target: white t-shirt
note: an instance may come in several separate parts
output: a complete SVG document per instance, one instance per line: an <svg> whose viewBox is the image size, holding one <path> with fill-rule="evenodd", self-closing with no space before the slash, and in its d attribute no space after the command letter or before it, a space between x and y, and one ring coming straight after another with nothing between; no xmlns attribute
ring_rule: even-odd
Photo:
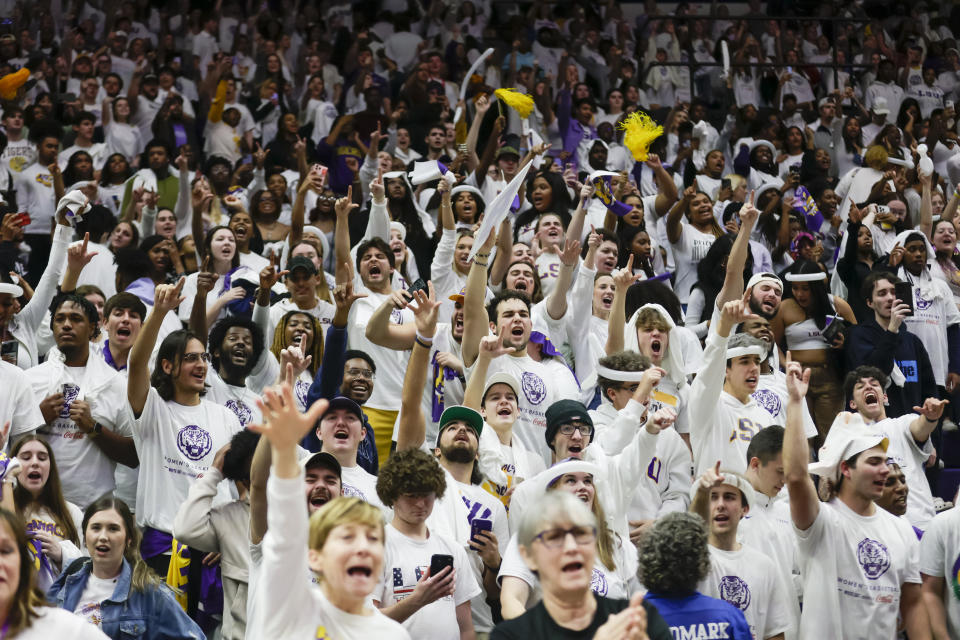
<svg viewBox="0 0 960 640"><path fill-rule="evenodd" d="M402 623L411 636L420 640L459 640L460 632L456 617L455 607L480 595L482 591L474 576L466 551L452 540L432 531L426 540L415 540L405 535L389 524L386 528L386 537L382 578L372 597L383 607L393 606L412 594L423 574L429 571L432 556L437 554L452 555L456 575L454 593L421 608Z"/></svg>
<svg viewBox="0 0 960 640"><path fill-rule="evenodd" d="M270 331L267 339L272 340L273 336L273 332L286 313L296 310L301 311L317 318L325 334L327 328L332 322L333 317L336 311L336 306L324 300L317 299L317 304L311 309L300 309L295 302L289 299L284 299L275 304L270 307Z"/></svg>
<svg viewBox="0 0 960 640"><path fill-rule="evenodd" d="M548 465L551 458L551 452L545 441L546 420L545 413L548 407L561 398L557 393L555 385L551 383L551 375L544 364L536 361L525 354L519 357L504 355L493 359L488 367L487 379L498 372L504 371L510 373L520 382L521 392L517 398L519 415L513 427L513 435L526 449L539 454ZM471 372L467 371L467 380Z"/></svg>
<svg viewBox="0 0 960 640"><path fill-rule="evenodd" d="M4 393L0 394L0 424L11 423L9 438L14 440L19 436L32 432L45 423L39 409L39 405L34 398L29 379L22 369L5 361L0 360L0 377L3 381Z"/></svg>
<svg viewBox="0 0 960 640"><path fill-rule="evenodd" d="M775 368L770 374L761 374L759 378L757 388L751 395L758 405L770 413L770 419L764 426L776 425L786 427L786 406L788 398L786 386L786 375ZM805 438L811 438L817 436L817 431L806 403L802 403L803 423Z"/></svg>
<svg viewBox="0 0 960 640"><path fill-rule="evenodd" d="M365 337L365 328L374 312L381 304L389 298L389 294L380 294L367 290L367 297L356 301L350 311L348 326L348 348L362 350L373 358L377 366L377 375L371 396L364 406L381 410L399 410L403 381L409 359L409 352L390 349L373 344ZM395 310L391 312L390 324L401 324L415 321L411 309Z"/></svg>
<svg viewBox="0 0 960 640"><path fill-rule="evenodd" d="M548 296L552 290L559 276L560 270L563 266L558 253L550 251L545 251L536 258L536 265L541 285L541 289L544 297Z"/></svg>
<svg viewBox="0 0 960 640"><path fill-rule="evenodd" d="M491 521L493 533L497 539L499 553L502 557L506 550L510 537L506 511L502 501L478 485L465 484L457 482L456 487L467 508L468 520L472 528L473 521L479 519ZM486 602L483 590L471 600L472 619L476 631L489 633L494 625L491 608ZM478 585L483 585L483 563L479 555L475 550L468 548L466 552L475 579ZM448 483L448 491L452 488Z"/></svg>
<svg viewBox="0 0 960 640"><path fill-rule="evenodd" d="M914 314L904 320L909 331L918 336L926 348L929 355L936 383L940 386L945 385L948 368L948 360L949 346L947 340L947 327L960 323L960 314L948 284L936 278L931 278L927 285L938 290L939 295L936 299L928 300L921 292L920 287L914 285ZM906 281L912 281L909 277Z"/></svg>
<svg viewBox="0 0 960 640"><path fill-rule="evenodd" d="M226 383L211 365L206 376L206 381L209 386L205 399L216 404L226 407L235 414L241 426L246 427L249 423L257 424L262 422L262 415L256 403L259 395L246 386L238 386Z"/></svg>
<svg viewBox="0 0 960 640"><path fill-rule="evenodd" d="M805 531L794 529L797 536L801 568L804 578L804 601L799 638L841 638L852 640L894 640L897 636L897 626L900 604L901 587L905 582L920 584L919 559L919 543L914 532L907 522L877 507L871 516L859 516L835 497L829 503L819 503L819 512L812 525Z"/></svg>
<svg viewBox="0 0 960 640"><path fill-rule="evenodd" d="M774 562L761 552L744 545L735 551L727 551L708 545L711 560L709 574L698 586L698 590L705 595L723 600L738 608L744 614L754 638L763 639L785 632L790 626L790 616L783 586L778 577Z"/></svg>
<svg viewBox="0 0 960 640"><path fill-rule="evenodd" d="M688 223L681 221L681 235L677 242L671 244L676 267L676 275L674 289L681 303L686 304L688 300L691 287L697 282L697 266L699 262L706 254L717 238L712 234L701 232Z"/></svg>
<svg viewBox="0 0 960 640"><path fill-rule="evenodd" d="M149 526L164 532L171 532L178 507L186 500L191 482L209 468L217 451L229 442L233 435L242 429L236 415L227 408L205 400L194 406L181 405L173 401L164 401L155 388L151 387L141 415L135 421L133 435L140 463L136 513L139 526ZM224 502L229 500L227 483L222 483L218 489Z"/></svg>
<svg viewBox="0 0 960 640"><path fill-rule="evenodd" d="M915 440L910 430L910 424L918 418L917 414L910 413L899 417L886 419L874 424L889 440L887 456L897 462L903 472L909 489L906 516L909 522L923 531L936 514L933 504L933 496L924 469L924 463L934 451L930 437L921 447Z"/></svg>
<svg viewBox="0 0 960 640"><path fill-rule="evenodd" d="M545 464L541 456L526 449L516 438L512 438L510 446L498 443L503 461L501 468L507 478L507 485L499 485L485 478L481 486L485 490L492 495L496 496L504 505L509 512L510 498L508 493L511 488L526 479L531 478L545 469ZM492 428L485 424L485 428Z"/></svg>
<svg viewBox="0 0 960 640"><path fill-rule="evenodd" d="M350 467L341 467L341 495L345 497L357 497L379 508L384 514L388 522L392 519L392 510L385 506L379 498L376 489L377 477L371 474L358 465Z"/></svg>
<svg viewBox="0 0 960 640"><path fill-rule="evenodd" d="M63 392L65 384L73 385L77 395L66 400L80 400L88 403L94 421L123 436L131 437L131 417L125 397L126 379L92 352L85 367L68 367L63 365L62 354L28 370L27 375L34 393L34 399L37 404L52 394ZM113 490L115 463L107 457L88 435L82 432L69 416L69 409L64 408L50 424L45 424L37 431L48 443L53 451L61 479L63 493L65 498L83 508L100 496Z"/></svg>
<svg viewBox="0 0 960 640"><path fill-rule="evenodd" d="M949 637L954 638L960 637L960 596L958 596L958 572L960 572L960 509L954 508L938 515L933 519L920 542L920 571L926 575L944 578L945 582L942 599L946 614L947 629Z"/></svg>
<svg viewBox="0 0 960 640"><path fill-rule="evenodd" d="M34 619L30 627L16 635L16 640L48 640L52 638L68 638L72 640L110 640L107 636L96 627L88 623L85 619L63 609L45 606L38 609L38 617Z"/></svg>
<svg viewBox="0 0 960 640"><path fill-rule="evenodd" d="M112 597L119 578L107 579L98 578L91 573L87 577L86 584L82 594L74 609L73 613L99 628L102 627L101 603Z"/></svg>
<svg viewBox="0 0 960 640"><path fill-rule="evenodd" d="M49 234L55 211L55 194L53 186L53 178L48 168L38 163L34 163L22 171L15 179L17 191L17 202L19 210L30 212L31 223L24 228L25 234Z"/></svg>

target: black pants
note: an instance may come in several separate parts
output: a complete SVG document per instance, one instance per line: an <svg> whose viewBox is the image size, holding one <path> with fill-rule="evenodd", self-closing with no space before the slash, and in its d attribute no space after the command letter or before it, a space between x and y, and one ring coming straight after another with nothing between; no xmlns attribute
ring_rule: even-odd
<svg viewBox="0 0 960 640"><path fill-rule="evenodd" d="M31 248L26 279L32 287L36 287L49 261L52 243L51 234L28 234L24 236L24 240Z"/></svg>

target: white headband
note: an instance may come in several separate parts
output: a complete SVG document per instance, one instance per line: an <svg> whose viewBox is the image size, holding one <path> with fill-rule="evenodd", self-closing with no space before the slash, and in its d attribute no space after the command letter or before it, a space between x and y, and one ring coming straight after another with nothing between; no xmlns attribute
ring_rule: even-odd
<svg viewBox="0 0 960 640"><path fill-rule="evenodd" d="M767 348L757 345L737 347L727 349L726 358L729 359L750 355L757 355L762 361L767 355Z"/></svg>
<svg viewBox="0 0 960 640"><path fill-rule="evenodd" d="M826 273L820 272L821 273L799 274L786 274L785 279L790 282L812 282L822 280L827 280L827 276Z"/></svg>
<svg viewBox="0 0 960 640"><path fill-rule="evenodd" d="M645 371L630 371L614 370L598 364L596 368L597 375L610 380L622 382L638 382L642 380Z"/></svg>

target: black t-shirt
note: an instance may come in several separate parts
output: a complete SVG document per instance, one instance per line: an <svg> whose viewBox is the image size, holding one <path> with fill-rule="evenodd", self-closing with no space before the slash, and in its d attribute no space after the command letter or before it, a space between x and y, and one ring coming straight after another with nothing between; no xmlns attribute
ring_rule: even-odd
<svg viewBox="0 0 960 640"><path fill-rule="evenodd" d="M630 604L626 599L612 599L596 596L597 608L592 622L586 629L575 631L561 627L550 617L542 601L518 618L504 621L497 625L491 633L490 640L585 640L592 639L599 628L607 621L608 617L624 610ZM650 640L672 640L669 627L653 605L643 602L647 615L647 633Z"/></svg>

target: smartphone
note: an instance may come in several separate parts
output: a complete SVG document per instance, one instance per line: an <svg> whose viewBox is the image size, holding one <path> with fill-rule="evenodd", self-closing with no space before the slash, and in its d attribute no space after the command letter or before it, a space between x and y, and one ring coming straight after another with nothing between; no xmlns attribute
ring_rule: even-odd
<svg viewBox="0 0 960 640"><path fill-rule="evenodd" d="M446 554L435 554L431 556L430 570L429 575L434 576L447 567L453 567L453 556Z"/></svg>
<svg viewBox="0 0 960 640"><path fill-rule="evenodd" d="M895 297L910 307L910 311L907 315L911 316L914 315L914 310L913 287L911 283L907 282L899 282L895 284Z"/></svg>
<svg viewBox="0 0 960 640"><path fill-rule="evenodd" d="M728 178L722 178L721 181L721 189L731 189L731 180Z"/></svg>
<svg viewBox="0 0 960 640"><path fill-rule="evenodd" d="M789 171L791 175L798 176L799 176L800 172L800 165L798 164L794 164L789 167Z"/></svg>
<svg viewBox="0 0 960 640"><path fill-rule="evenodd" d="M25 227L31 224L31 219L29 213L18 213L20 227L21 226Z"/></svg>
<svg viewBox="0 0 960 640"><path fill-rule="evenodd" d="M19 345L17 340L8 340L1 343L0 348L0 359L14 365L17 365L18 353L18 349Z"/></svg>
<svg viewBox="0 0 960 640"><path fill-rule="evenodd" d="M890 213L890 209L888 206L884 205L876 205L876 212L878 215L881 214L885 214Z"/></svg>
<svg viewBox="0 0 960 640"><path fill-rule="evenodd" d="M417 278L407 290L407 292L412 299L414 297L414 293L418 291L428 292L428 287L426 282L421 278Z"/></svg>
<svg viewBox="0 0 960 640"><path fill-rule="evenodd" d="M786 68L787 73L791 74L793 73L791 65Z"/></svg>
<svg viewBox="0 0 960 640"><path fill-rule="evenodd" d="M63 407L60 412L60 418L69 418L70 409L72 402L76 399L79 394L80 387L73 383L64 383L62 391L64 396L64 400Z"/></svg>
<svg viewBox="0 0 960 640"><path fill-rule="evenodd" d="M271 100L278 100L278 94L275 92L271 94Z"/></svg>
<svg viewBox="0 0 960 640"><path fill-rule="evenodd" d="M476 518L471 523L471 541L480 543L481 541L477 538L477 534L482 531L492 531L492 521L488 519L482 519Z"/></svg>

